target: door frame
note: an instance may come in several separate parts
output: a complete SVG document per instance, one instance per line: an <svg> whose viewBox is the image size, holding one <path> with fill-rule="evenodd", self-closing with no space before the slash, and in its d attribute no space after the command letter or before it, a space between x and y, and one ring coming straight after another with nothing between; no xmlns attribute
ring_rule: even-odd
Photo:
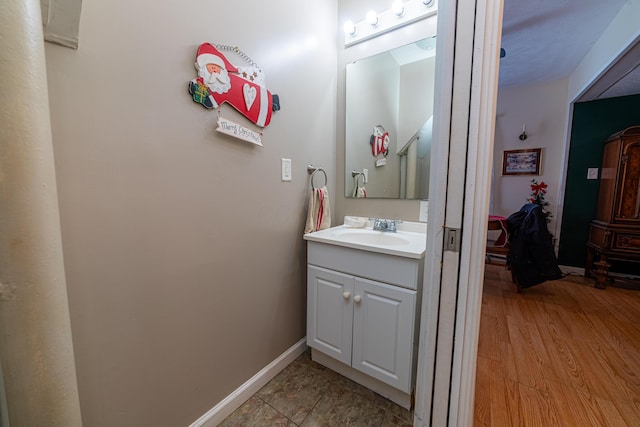
<svg viewBox="0 0 640 427"><path fill-rule="evenodd" d="M476 363L492 163L503 0L455 0L438 3L438 27L434 108L433 151L431 163L430 206L424 279L414 426L473 425ZM451 236L448 230L457 230L452 249L444 244Z"/></svg>

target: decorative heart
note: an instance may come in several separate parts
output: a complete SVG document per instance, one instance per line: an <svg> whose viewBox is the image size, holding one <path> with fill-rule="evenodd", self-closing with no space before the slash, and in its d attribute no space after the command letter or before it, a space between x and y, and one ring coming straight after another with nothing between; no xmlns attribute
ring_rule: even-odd
<svg viewBox="0 0 640 427"><path fill-rule="evenodd" d="M252 105L253 104L255 100L257 95L257 91L255 87L251 87L249 84L245 83L243 87L243 92L246 106L248 110L250 110Z"/></svg>

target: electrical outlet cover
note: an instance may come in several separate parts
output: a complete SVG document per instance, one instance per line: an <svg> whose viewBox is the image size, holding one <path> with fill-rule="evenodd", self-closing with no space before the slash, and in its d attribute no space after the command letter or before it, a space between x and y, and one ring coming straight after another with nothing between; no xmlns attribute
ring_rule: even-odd
<svg viewBox="0 0 640 427"><path fill-rule="evenodd" d="M282 158L281 161L281 165L282 169L281 174L281 180L284 181L292 181L292 164L291 159Z"/></svg>

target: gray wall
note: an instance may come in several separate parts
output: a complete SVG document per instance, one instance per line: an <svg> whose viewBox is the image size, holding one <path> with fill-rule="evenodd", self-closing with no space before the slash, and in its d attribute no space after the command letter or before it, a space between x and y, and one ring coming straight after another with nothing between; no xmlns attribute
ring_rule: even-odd
<svg viewBox="0 0 640 427"><path fill-rule="evenodd" d="M335 157L337 2L256 1L168 3L162 5L142 0L117 0L83 3L79 51L47 44L47 66L66 273L83 421L85 426L181 426L190 424L305 335L305 246L302 239L308 187L307 163L321 166L328 172L330 193L335 195ZM238 46L264 69L269 90L280 95L282 108L264 131L262 148L215 132L216 113L194 103L187 92L187 82L195 77L194 60L197 46L204 41ZM284 157L293 159L293 182L280 182L280 160ZM230 108L223 107L222 117L258 129ZM238 57L228 55L234 65L244 64Z"/></svg>

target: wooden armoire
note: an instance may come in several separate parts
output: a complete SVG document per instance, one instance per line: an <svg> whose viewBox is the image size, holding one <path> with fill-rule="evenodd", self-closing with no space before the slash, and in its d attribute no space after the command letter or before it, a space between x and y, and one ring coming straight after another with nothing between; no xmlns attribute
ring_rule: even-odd
<svg viewBox="0 0 640 427"><path fill-rule="evenodd" d="M591 222L589 238L587 245L588 251L585 273L588 277L592 275L596 278L596 287L604 288L607 283L613 284L621 282L632 287L640 289L640 277L634 278L627 275L621 276L611 271L616 261L628 263L640 262L640 126L633 126L610 136L604 145L596 219ZM640 272L640 264L636 270Z"/></svg>

